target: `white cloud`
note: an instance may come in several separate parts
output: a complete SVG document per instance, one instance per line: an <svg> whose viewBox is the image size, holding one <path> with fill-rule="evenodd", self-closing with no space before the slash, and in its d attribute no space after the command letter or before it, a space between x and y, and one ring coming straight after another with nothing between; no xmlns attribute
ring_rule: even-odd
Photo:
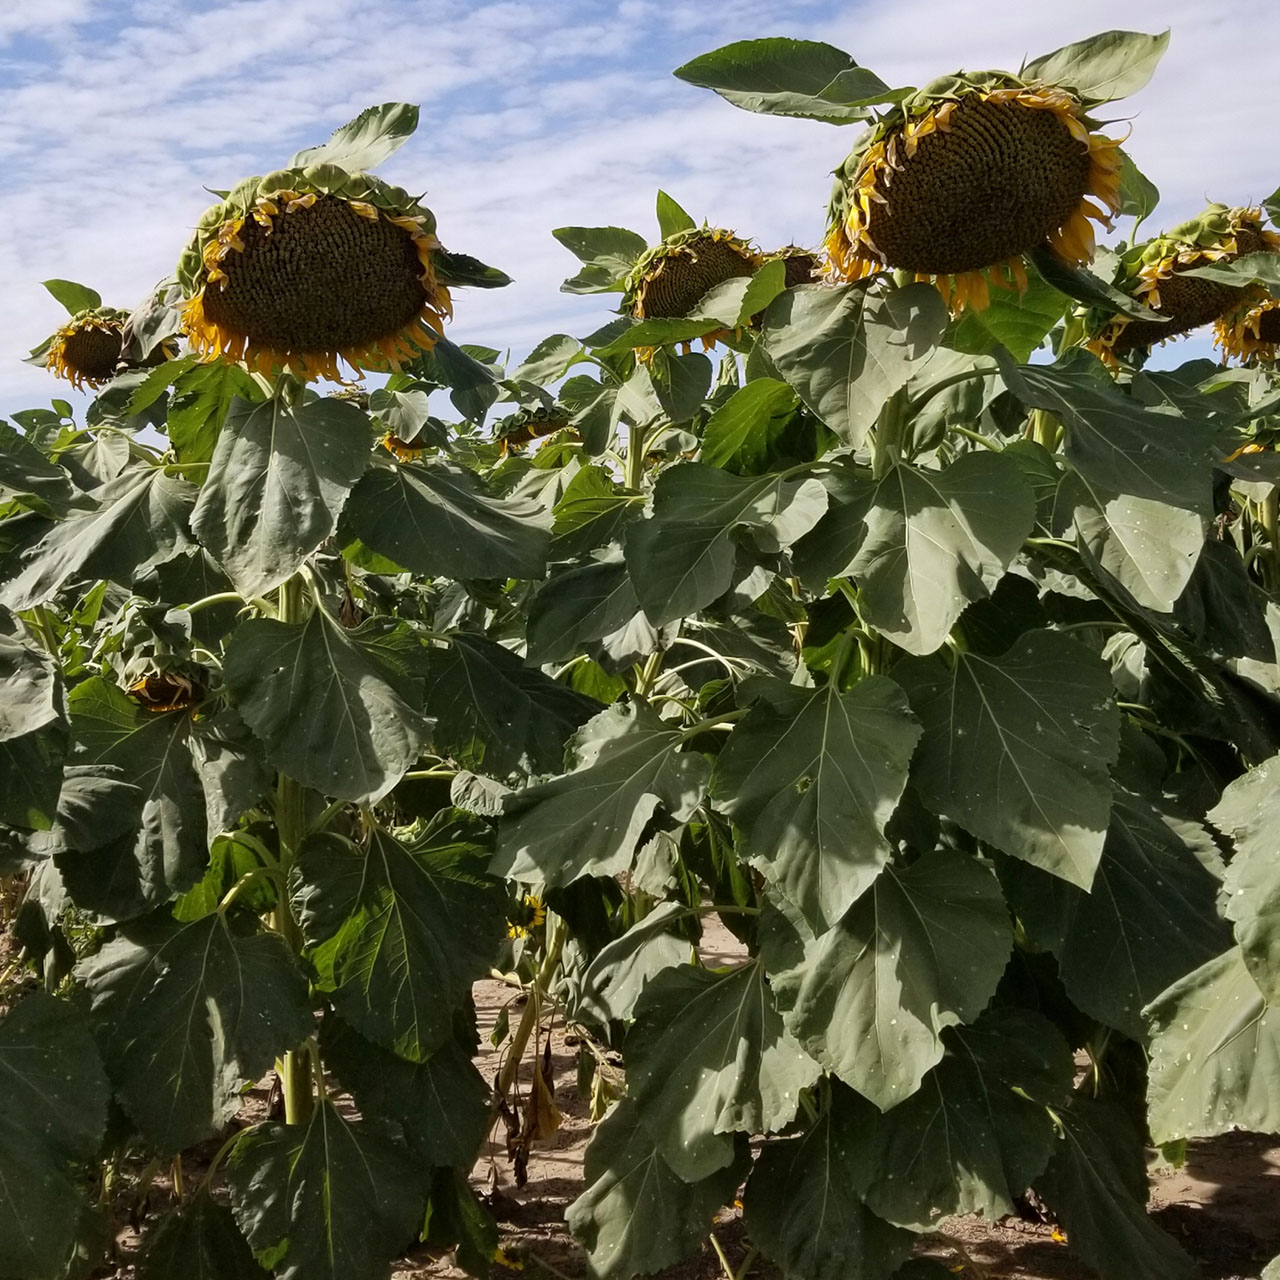
<svg viewBox="0 0 1280 1280"><path fill-rule="evenodd" d="M559 225L617 223L652 235L654 190L661 185L698 216L736 227L766 246L819 239L832 168L848 150L853 132L814 123L753 116L670 77L674 65L732 39L779 33L830 39L889 80L917 84L958 66L1004 66L1117 23L1114 5L1087 0L1065 8L990 0L874 0L851 7L825 0L779 7L749 0L707 5L692 0L465 4L457 0L212 0L204 4L133 0L132 5L43 0L38 24L26 4L0 15L0 38L47 39L41 57L9 60L0 88L0 224L8 228L0 256L0 413L47 400L60 386L16 360L59 323L59 309L37 284L51 275L83 280L116 305L129 306L172 267L212 187L276 167L371 102L400 99L422 103L420 132L382 170L389 179L427 195L445 243L506 269L518 282L502 292L458 292L454 338L524 351L549 331L589 332L617 301L559 295L558 284L577 264L549 235ZM1121 109L1134 115L1130 152L1164 191L1166 224L1194 212L1207 196L1239 203L1264 196L1279 182L1269 149L1240 126L1237 84L1267 85L1269 52L1280 38L1280 9L1254 8L1246 30L1182 0L1130 0L1120 24L1150 30L1173 25L1174 42L1153 84Z"/></svg>

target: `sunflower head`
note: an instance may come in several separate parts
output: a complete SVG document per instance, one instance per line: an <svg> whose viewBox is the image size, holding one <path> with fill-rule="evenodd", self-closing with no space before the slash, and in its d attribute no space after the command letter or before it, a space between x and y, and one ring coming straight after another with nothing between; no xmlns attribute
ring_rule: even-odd
<svg viewBox="0 0 1280 1280"><path fill-rule="evenodd" d="M43 363L56 376L67 379L78 389L98 387L113 377L121 360L122 334L127 312L101 306L77 312L36 351L43 351Z"/></svg>
<svg viewBox="0 0 1280 1280"><path fill-rule="evenodd" d="M1121 356L1145 355L1157 344L1238 312L1253 292L1247 286L1239 287L1184 274L1187 270L1255 253L1280 251L1280 236L1264 228L1262 210L1213 204L1196 217L1165 233L1135 245L1120 257L1113 285L1169 320L1158 322L1096 312L1091 313L1089 349L1114 368Z"/></svg>
<svg viewBox="0 0 1280 1280"><path fill-rule="evenodd" d="M656 318L680 318L688 316L708 291L730 278L752 275L761 266L762 256L732 231L704 226L676 232L640 255L624 282L624 309L640 320Z"/></svg>
<svg viewBox="0 0 1280 1280"><path fill-rule="evenodd" d="M127 692L142 708L148 711L159 713L190 708L203 699L204 692L200 685L190 677L175 672L153 671L129 685Z"/></svg>
<svg viewBox="0 0 1280 1280"><path fill-rule="evenodd" d="M245 180L204 214L177 267L184 296L183 327L194 349L209 357L243 361L250 369L269 374L281 368L306 379L324 376L340 381L339 357L355 371L396 369L432 346L452 308L449 290L457 263L466 264L466 282L496 284L508 282L476 263L444 252L435 236L435 220L430 211L404 191L364 172L349 172L332 163L316 163Z"/></svg>
<svg viewBox="0 0 1280 1280"><path fill-rule="evenodd" d="M780 260L784 263L785 275L785 287L789 289L802 284L811 283L820 278L822 270L822 262L817 254L807 249L792 244L763 255L763 263Z"/></svg>
<svg viewBox="0 0 1280 1280"><path fill-rule="evenodd" d="M503 457L512 451L517 451L532 441L570 427L569 415L562 409L556 406L541 405L536 408L520 410L497 422L494 436L500 445Z"/></svg>
<svg viewBox="0 0 1280 1280"><path fill-rule="evenodd" d="M1274 363L1280 350L1280 298L1259 290L1250 291L1250 298L1244 305L1218 319L1214 324L1215 344L1222 348L1224 357L1234 357L1242 361L1251 360L1266 363Z"/></svg>
<svg viewBox="0 0 1280 1280"><path fill-rule="evenodd" d="M1022 254L1046 242L1070 264L1090 261L1095 248L1091 219L1106 223L1119 207L1120 144L1092 132L1080 100L1066 89L996 71L949 76L936 81L903 100L862 136L838 172L829 209L826 247L837 279L855 280L890 267L936 283L954 309L986 307L989 285L1026 284Z"/></svg>

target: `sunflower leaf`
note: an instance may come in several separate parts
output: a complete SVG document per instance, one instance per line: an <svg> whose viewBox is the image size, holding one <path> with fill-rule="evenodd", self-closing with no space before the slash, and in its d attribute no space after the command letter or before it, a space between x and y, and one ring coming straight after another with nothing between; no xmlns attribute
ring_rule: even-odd
<svg viewBox="0 0 1280 1280"><path fill-rule="evenodd" d="M1118 754L1120 721L1107 665L1086 647L1061 634L1041 630L1024 633L1003 655L993 658L971 652L961 653L951 667L938 658L903 660L894 669L894 679L903 685L925 730L912 770L912 782L928 806L1004 852L1026 860L1087 890L1102 853L1113 800L1108 767Z"/></svg>
<svg viewBox="0 0 1280 1280"><path fill-rule="evenodd" d="M623 292L625 278L648 246L644 237L622 227L563 227L552 230L553 236L585 265L578 275L567 280L560 286L563 293Z"/></svg>
<svg viewBox="0 0 1280 1280"><path fill-rule="evenodd" d="M395 153L416 130L419 119L419 106L404 103L390 102L367 108L354 119L335 130L328 141L318 146L304 149L295 154L288 167L295 168L324 163L335 165L349 172L361 172L371 170Z"/></svg>
<svg viewBox="0 0 1280 1280"><path fill-rule="evenodd" d="M657 194L656 213L659 226L660 237L663 241L669 237L682 231L693 229L696 225L692 217L669 195L660 189Z"/></svg>
<svg viewBox="0 0 1280 1280"><path fill-rule="evenodd" d="M321 989L330 993L339 1012L363 1035L409 1061L424 1062L451 1036L454 1011L495 959L503 928L501 901L492 882L483 876L484 853L474 841L471 826L436 824L410 842L375 827L364 850L332 832L314 836L304 845L290 877L290 889Z"/></svg>
<svg viewBox="0 0 1280 1280"><path fill-rule="evenodd" d="M1151 310L1083 267L1067 263L1046 245L1038 245L1027 252L1040 276L1053 287L1072 299L1135 319L1156 323L1165 323L1169 318Z"/></svg>
<svg viewBox="0 0 1280 1280"><path fill-rule="evenodd" d="M138 1267L138 1280L261 1280L264 1274L238 1227L230 1208L214 1200L205 1187L201 1188L192 1199L167 1215L148 1236L146 1252Z"/></svg>
<svg viewBox="0 0 1280 1280"><path fill-rule="evenodd" d="M1228 261L1187 268L1179 274L1229 285L1241 286L1257 283L1280 288L1280 254L1265 251L1237 257Z"/></svg>
<svg viewBox="0 0 1280 1280"><path fill-rule="evenodd" d="M286 774L330 796L371 803L385 795L415 761L430 729L421 712L421 690L406 670L406 658L419 643L403 623L388 629L376 618L349 630L319 608L306 621L296 624L255 617L241 624L229 639L224 660L224 679L243 718L263 746L267 758Z"/></svg>
<svg viewBox="0 0 1280 1280"><path fill-rule="evenodd" d="M870 71L857 65L849 55L827 43L783 38L768 38L735 42L696 58L676 69L672 74L688 83L713 90L734 105L753 112L811 119L838 125L868 119L872 105L897 101L912 91L893 90Z"/></svg>
<svg viewBox="0 0 1280 1280"><path fill-rule="evenodd" d="M47 291L64 307L70 316L74 316L83 311L94 310L102 306L101 295L96 291L79 283L57 278L42 282Z"/></svg>
<svg viewBox="0 0 1280 1280"><path fill-rule="evenodd" d="M77 1183L74 1165L93 1161L106 1123L109 1088L94 1043L79 1013L68 1003L34 990L0 1019L0 1255L6 1275L14 1280L39 1280L64 1275L86 1200Z"/></svg>
<svg viewBox="0 0 1280 1280"><path fill-rule="evenodd" d="M1029 80L1038 80L1070 89L1088 105L1098 105L1133 94L1148 83L1169 43L1170 33L1167 29L1159 35L1114 30L1101 33L1039 57L1023 67L1022 78Z"/></svg>

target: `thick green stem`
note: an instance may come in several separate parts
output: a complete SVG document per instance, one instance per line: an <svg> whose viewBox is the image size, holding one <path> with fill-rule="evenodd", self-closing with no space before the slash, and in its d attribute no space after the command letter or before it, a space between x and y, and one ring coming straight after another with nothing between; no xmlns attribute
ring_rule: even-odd
<svg viewBox="0 0 1280 1280"><path fill-rule="evenodd" d="M640 492L643 478L645 450L648 436L648 428L637 425L630 428L628 435L625 482L627 488L635 492Z"/></svg>
<svg viewBox="0 0 1280 1280"><path fill-rule="evenodd" d="M1276 594L1280 589L1280 517L1280 489L1273 487L1259 506L1260 523L1266 538L1266 551L1261 558L1264 583L1269 593Z"/></svg>
<svg viewBox="0 0 1280 1280"><path fill-rule="evenodd" d="M305 791L301 782L282 774L278 777L275 813L280 856L279 865L282 887L273 913L272 924L295 954L302 954L303 944L301 929L293 913L287 889L288 872L307 833ZM285 1054L280 1075L288 1124L304 1124L310 1119L313 1106L312 1075L308 1051L305 1047ZM305 614L305 595L301 578L296 575L280 587L278 608L280 620L286 623L301 622Z"/></svg>

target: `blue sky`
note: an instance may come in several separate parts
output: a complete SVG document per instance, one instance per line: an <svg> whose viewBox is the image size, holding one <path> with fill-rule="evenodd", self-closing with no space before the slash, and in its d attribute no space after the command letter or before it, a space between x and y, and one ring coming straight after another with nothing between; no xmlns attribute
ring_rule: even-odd
<svg viewBox="0 0 1280 1280"><path fill-rule="evenodd" d="M1280 164L1270 135L1250 132L1247 86L1269 86L1280 35L1280 6L1253 6L1246 20L1189 0L1081 0L1061 6L1015 0L794 0L785 6L760 0L454 3L445 0L13 0L0 13L0 314L0 415L65 394L65 386L19 359L61 322L61 310L38 283L52 275L91 284L112 306L131 307L174 263L212 188L275 168L371 103L398 99L422 104L420 131L380 172L413 191L426 190L444 244L504 268L517 282L501 292L458 292L452 338L510 349L517 359L549 332L587 333L607 317L611 301L559 294L558 284L576 265L549 233L558 225L615 223L654 235L653 196L661 185L698 217L735 228L764 247L819 241L832 170L853 142L851 129L750 115L669 75L674 66L733 39L781 34L829 40L894 84L917 84L960 67L1005 67L1110 26L1173 31L1173 43L1152 85L1113 111L1132 120L1131 153L1165 195L1158 223L1167 225L1197 211L1207 198L1246 204L1280 186ZM1205 351L1200 343L1176 348L1177 359Z"/></svg>

